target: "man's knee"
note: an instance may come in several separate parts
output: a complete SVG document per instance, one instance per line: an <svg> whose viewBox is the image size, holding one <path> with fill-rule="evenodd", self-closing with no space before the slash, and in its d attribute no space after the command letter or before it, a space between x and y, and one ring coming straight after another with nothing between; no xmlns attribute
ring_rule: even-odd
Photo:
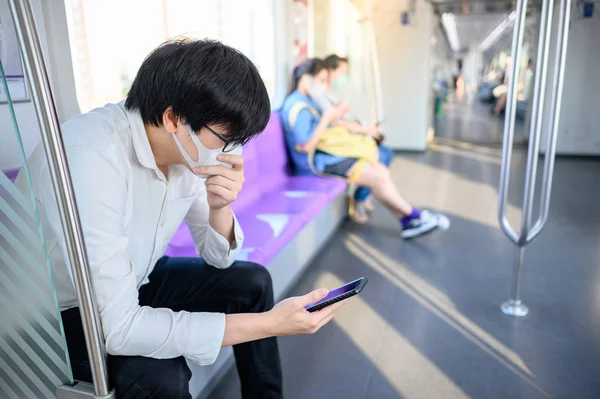
<svg viewBox="0 0 600 399"><path fill-rule="evenodd" d="M253 304L262 303L269 308L273 305L273 284L271 276L269 272L265 267L255 263L247 262L237 262L231 267L235 267L242 275L241 278L248 297L246 299Z"/></svg>

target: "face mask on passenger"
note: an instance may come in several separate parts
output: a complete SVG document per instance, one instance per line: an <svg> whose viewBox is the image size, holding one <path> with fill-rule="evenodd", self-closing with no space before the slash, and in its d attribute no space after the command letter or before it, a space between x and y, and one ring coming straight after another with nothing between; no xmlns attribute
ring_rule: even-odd
<svg viewBox="0 0 600 399"><path fill-rule="evenodd" d="M338 76L333 82L332 85L334 90L342 90L346 87L348 83L348 78L346 74Z"/></svg>
<svg viewBox="0 0 600 399"><path fill-rule="evenodd" d="M175 134L172 135L179 150L189 166L192 170L197 167L206 165L211 159L215 159L218 154L223 151L220 149L209 149L204 146L190 125L188 125L189 133L197 149L198 153L198 161L193 161L184 149L181 143Z"/></svg>
<svg viewBox="0 0 600 399"><path fill-rule="evenodd" d="M315 100L327 95L327 85L323 83L319 83L317 82L313 79L312 81L308 92L309 96Z"/></svg>

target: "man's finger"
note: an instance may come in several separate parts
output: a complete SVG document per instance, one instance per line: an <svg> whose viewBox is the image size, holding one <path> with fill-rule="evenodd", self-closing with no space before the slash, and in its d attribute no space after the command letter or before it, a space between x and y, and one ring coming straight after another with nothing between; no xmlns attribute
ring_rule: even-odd
<svg viewBox="0 0 600 399"><path fill-rule="evenodd" d="M242 156L234 154L219 154L217 157L218 160L222 162L228 163L232 165L232 167L239 170L244 168L244 159Z"/></svg>
<svg viewBox="0 0 600 399"><path fill-rule="evenodd" d="M325 325L330 322L333 318L333 314L322 320L321 321L317 326L317 330L319 330Z"/></svg>
<svg viewBox="0 0 600 399"><path fill-rule="evenodd" d="M212 176L208 177L205 181L205 186L212 185L219 185L231 190L235 188L236 182L232 180L225 177L216 175L217 176Z"/></svg>
<svg viewBox="0 0 600 399"><path fill-rule="evenodd" d="M213 184L207 186L207 192L210 192L219 196L223 198L224 200L229 201L231 196L231 191L222 186Z"/></svg>
<svg viewBox="0 0 600 399"><path fill-rule="evenodd" d="M314 312L315 316L316 316L321 320L328 317L332 316L337 310L345 305L345 301L341 301L326 307L316 312Z"/></svg>
<svg viewBox="0 0 600 399"><path fill-rule="evenodd" d="M223 176L231 180L236 180L236 174L239 173L228 168L220 165L214 166L203 166L194 168L194 172L199 175L218 176Z"/></svg>

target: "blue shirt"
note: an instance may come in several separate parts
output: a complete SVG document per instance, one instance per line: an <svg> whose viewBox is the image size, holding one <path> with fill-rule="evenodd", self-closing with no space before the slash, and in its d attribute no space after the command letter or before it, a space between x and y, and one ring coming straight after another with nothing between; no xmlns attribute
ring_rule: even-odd
<svg viewBox="0 0 600 399"><path fill-rule="evenodd" d="M309 97L304 95L296 90L285 99L280 111L280 115L285 135L286 144L295 168L295 173L299 175L307 175L314 174L309 164L308 158L308 154L300 152L296 150L296 145L303 145L313 136L315 129L319 123L321 118L320 107ZM320 172L323 172L326 166L338 163L344 160L345 158L334 156L323 152L317 151L313 158L315 168ZM294 105L299 102L304 102L319 112L319 115L315 115L307 109L303 109L298 113L293 129L290 125L289 120L289 115Z"/></svg>

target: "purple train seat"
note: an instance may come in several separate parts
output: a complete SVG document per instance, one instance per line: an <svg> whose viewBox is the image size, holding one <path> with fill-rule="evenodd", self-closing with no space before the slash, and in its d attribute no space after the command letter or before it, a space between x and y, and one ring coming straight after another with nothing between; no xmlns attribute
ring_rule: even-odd
<svg viewBox="0 0 600 399"><path fill-rule="evenodd" d="M233 207L245 236L245 242L238 260L247 260L266 265L324 208L346 188L346 182L341 179L326 179L314 176L292 176L280 119L278 113L273 112L266 130L244 146L244 150L246 183ZM186 257L197 256L192 239L186 225L182 224L172 239L165 255Z"/></svg>

